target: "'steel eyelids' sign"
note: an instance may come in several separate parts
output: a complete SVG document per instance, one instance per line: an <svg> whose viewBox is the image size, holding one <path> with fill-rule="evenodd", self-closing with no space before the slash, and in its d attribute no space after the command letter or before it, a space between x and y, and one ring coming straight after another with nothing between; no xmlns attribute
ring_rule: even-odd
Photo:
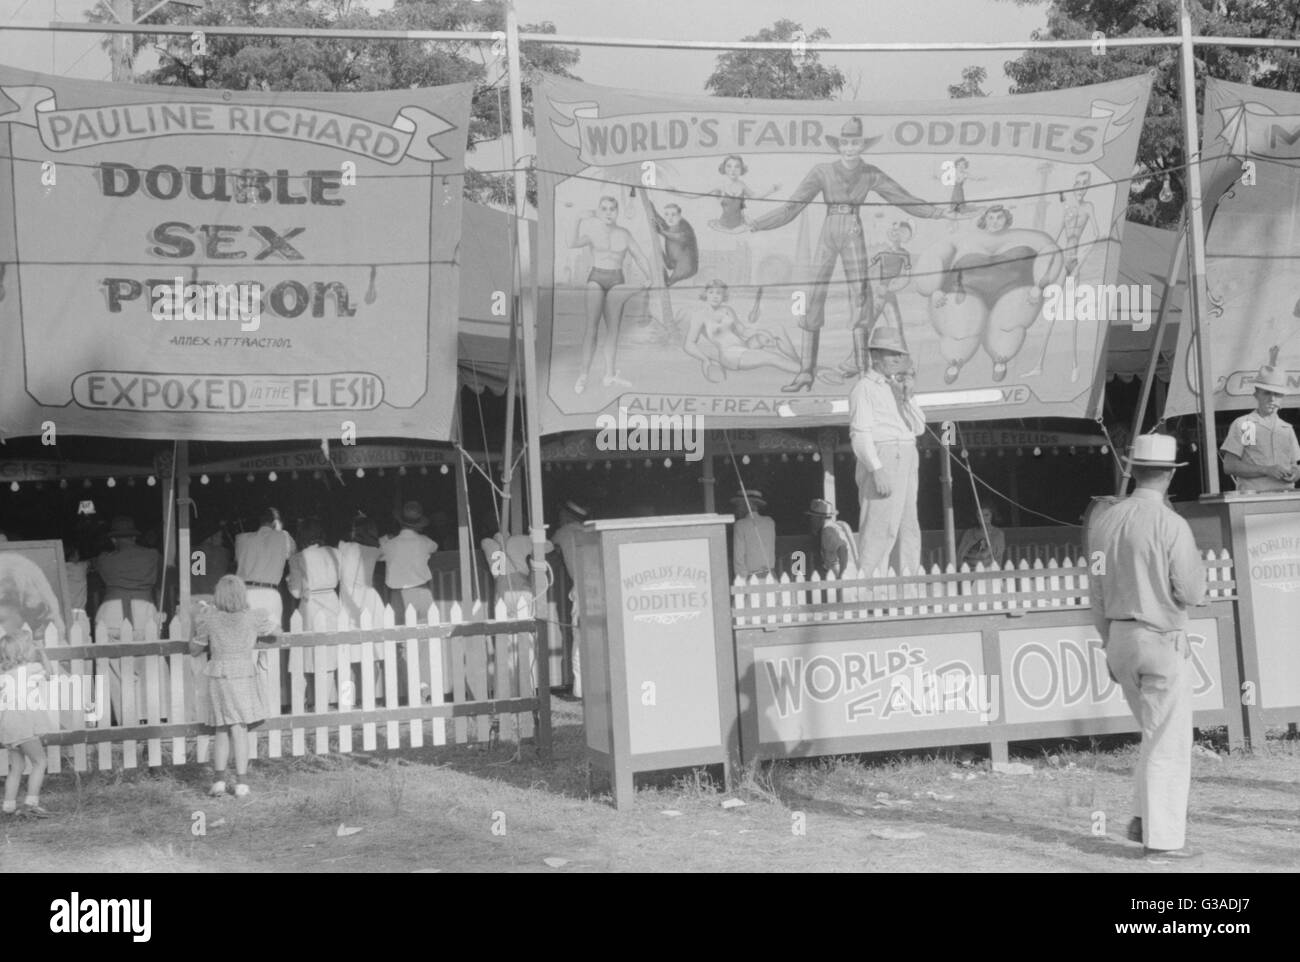
<svg viewBox="0 0 1300 962"><path fill-rule="evenodd" d="M470 85L365 94L259 93L88 83L0 67L0 274L0 350L5 434L35 433L52 416L65 432L107 436L267 439L334 436L345 418L364 434L446 439L454 400L458 290L455 256L461 228L461 183L471 91Z"/></svg>

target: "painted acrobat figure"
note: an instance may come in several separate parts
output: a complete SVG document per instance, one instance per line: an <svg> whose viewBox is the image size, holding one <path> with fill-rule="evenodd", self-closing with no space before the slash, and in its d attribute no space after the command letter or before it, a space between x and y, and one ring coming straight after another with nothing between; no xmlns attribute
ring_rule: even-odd
<svg viewBox="0 0 1300 962"><path fill-rule="evenodd" d="M800 369L792 381L780 389L787 393L810 390L815 382L820 335L825 319L825 302L836 262L841 262L848 286L853 327L853 350L844 364L859 372L869 369L867 342L873 314L865 237L858 210L872 192L916 217L943 218L957 215L913 196L880 169L861 160L863 152L880 139L864 137L862 120L854 116L844 123L839 137L828 135L825 141L840 154L838 160L814 166L784 205L750 222L751 231L771 230L788 224L819 195L826 205L826 215L816 251L817 271L805 315L801 319Z"/></svg>

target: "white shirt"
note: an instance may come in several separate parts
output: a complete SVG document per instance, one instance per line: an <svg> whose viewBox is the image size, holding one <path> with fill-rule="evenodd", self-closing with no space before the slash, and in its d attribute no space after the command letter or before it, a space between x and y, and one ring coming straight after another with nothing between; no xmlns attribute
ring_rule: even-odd
<svg viewBox="0 0 1300 962"><path fill-rule="evenodd" d="M235 551L238 576L246 582L259 582L264 584L279 585L284 576L285 564L296 551L294 540L287 532L263 525L256 533L242 533L237 535L235 541Z"/></svg>
<svg viewBox="0 0 1300 962"><path fill-rule="evenodd" d="M1219 451L1236 455L1245 463L1254 466L1276 465L1287 468L1293 467L1300 459L1300 447L1294 429L1275 412L1267 418L1262 418L1256 410L1234 420ZM1238 491L1281 491L1294 489L1294 483L1268 477L1234 478Z"/></svg>
<svg viewBox="0 0 1300 962"><path fill-rule="evenodd" d="M925 414L912 398L904 406L906 421L890 383L877 371L873 369L859 379L850 393L850 428L853 450L860 463L872 472L880 469L881 462L876 449L877 444L889 442L915 443L915 437L923 433L925 428Z"/></svg>
<svg viewBox="0 0 1300 962"><path fill-rule="evenodd" d="M437 544L431 539L410 528L403 528L398 535L383 542L380 547L380 554L386 565L385 582L390 589L402 589L423 586L432 579L427 559L437 550Z"/></svg>
<svg viewBox="0 0 1300 962"><path fill-rule="evenodd" d="M771 571L775 566L775 523L770 517L751 515L737 520L734 525L733 536L733 561L735 574L746 578L753 574Z"/></svg>

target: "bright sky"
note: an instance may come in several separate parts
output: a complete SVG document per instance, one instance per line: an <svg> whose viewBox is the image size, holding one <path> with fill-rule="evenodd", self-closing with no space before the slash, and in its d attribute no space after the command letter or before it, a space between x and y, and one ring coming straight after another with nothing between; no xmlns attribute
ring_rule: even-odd
<svg viewBox="0 0 1300 962"><path fill-rule="evenodd" d="M561 33L588 36L737 40L785 17L802 23L806 31L825 26L834 41L877 40L888 41L1025 39L1046 21L1043 6L1020 6L1007 0L570 0L516 0L521 22L553 21ZM996 94L1008 91L1001 65L1012 55L1004 52L980 53L827 55L825 61L841 68L857 91L855 99L943 99L948 84L959 82L961 67L977 62L989 71L986 89ZM592 83L678 93L701 93L716 60L717 53L635 50L587 47L576 72ZM0 31L0 64L97 80L110 78L110 64L97 35ZM0 0L0 27L12 22L41 23L53 20L81 20L96 0ZM371 10L391 6L391 0L369 0Z"/></svg>

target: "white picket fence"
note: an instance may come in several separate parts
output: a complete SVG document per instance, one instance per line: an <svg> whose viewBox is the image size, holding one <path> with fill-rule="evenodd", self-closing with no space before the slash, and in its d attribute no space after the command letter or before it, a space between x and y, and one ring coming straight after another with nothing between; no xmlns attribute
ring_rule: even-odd
<svg viewBox="0 0 1300 962"><path fill-rule="evenodd" d="M344 613L336 626L321 618L306 632L299 613L293 613L290 632L278 635L273 645L257 648L267 667L261 676L269 717L249 734L250 758L300 756L309 753L370 751L531 738L539 705L535 666L536 623L525 599L512 620L500 600L488 621L482 605L477 603L466 620L458 603L450 605L445 620L435 603L420 624L413 607L407 607L400 625L392 608L383 609L383 625L371 626L369 612L353 627ZM99 624L90 645L87 622L77 618L63 640L51 625L45 639L46 655L59 674L52 687L59 697L58 732L46 736L49 770L58 773L66 762L76 771L207 762L211 746L205 655L190 657L187 622L172 618L168 640L160 640L156 623L138 629L124 621L119 634ZM303 671L303 653L309 648L335 650L337 669L313 673L313 710L306 709L307 676ZM287 660L289 710L282 704L281 663ZM7 752L0 750L0 766L8 766Z"/></svg>
<svg viewBox="0 0 1300 962"><path fill-rule="evenodd" d="M928 572L896 574L892 568L869 579L850 566L842 578L820 578L815 571L805 579L792 579L790 575L736 578L732 588L733 623L736 627L872 618L960 615L1018 609L1085 607L1090 605L1088 567L1081 557L1060 565L1055 561L1007 561L1002 567L933 565ZM1231 599L1236 597L1231 556L1226 549L1218 553L1207 549L1203 554L1210 599Z"/></svg>

